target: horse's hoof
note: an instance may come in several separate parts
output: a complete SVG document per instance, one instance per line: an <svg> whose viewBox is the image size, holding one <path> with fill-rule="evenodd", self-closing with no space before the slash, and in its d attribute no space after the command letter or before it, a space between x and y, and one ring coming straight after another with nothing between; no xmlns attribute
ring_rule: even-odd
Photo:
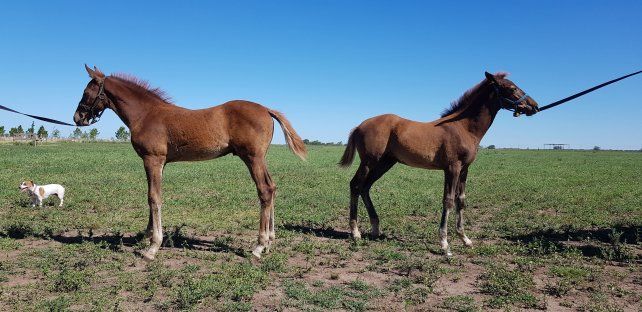
<svg viewBox="0 0 642 312"><path fill-rule="evenodd" d="M470 239L466 238L465 237L464 242L465 246L469 247L473 247L473 243Z"/></svg>
<svg viewBox="0 0 642 312"><path fill-rule="evenodd" d="M146 262L151 262L155 259L155 255L147 252L143 252L141 253L142 259Z"/></svg>
<svg viewBox="0 0 642 312"><path fill-rule="evenodd" d="M355 240L360 240L361 238L361 234L358 232L353 232L352 234L352 238Z"/></svg>
<svg viewBox="0 0 642 312"><path fill-rule="evenodd" d="M260 259L261 257L262 252L265 250L265 246L258 245L252 252L252 254L253 254L255 258Z"/></svg>

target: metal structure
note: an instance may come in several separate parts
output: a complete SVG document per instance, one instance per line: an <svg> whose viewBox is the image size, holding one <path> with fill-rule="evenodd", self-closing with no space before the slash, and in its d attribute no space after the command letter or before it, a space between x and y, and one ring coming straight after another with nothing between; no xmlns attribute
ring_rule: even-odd
<svg viewBox="0 0 642 312"><path fill-rule="evenodd" d="M570 146L570 144L556 143L550 143L548 144L544 144L544 148L547 149L561 150L568 149Z"/></svg>

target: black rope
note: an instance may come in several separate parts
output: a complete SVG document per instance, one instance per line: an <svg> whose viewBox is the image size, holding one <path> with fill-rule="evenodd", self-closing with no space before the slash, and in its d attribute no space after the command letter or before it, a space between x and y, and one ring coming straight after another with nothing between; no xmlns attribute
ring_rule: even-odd
<svg viewBox="0 0 642 312"><path fill-rule="evenodd" d="M36 119L47 122L61 125L72 126L77 126L77 125L60 121L54 119L23 113L4 106L0 105L0 109L12 112L30 117Z"/></svg>
<svg viewBox="0 0 642 312"><path fill-rule="evenodd" d="M578 93L563 99L544 106L539 108L539 112L556 106L564 103L591 92L610 84L614 83L621 80L638 74L642 72L642 71L639 71L632 73L604 83Z"/></svg>

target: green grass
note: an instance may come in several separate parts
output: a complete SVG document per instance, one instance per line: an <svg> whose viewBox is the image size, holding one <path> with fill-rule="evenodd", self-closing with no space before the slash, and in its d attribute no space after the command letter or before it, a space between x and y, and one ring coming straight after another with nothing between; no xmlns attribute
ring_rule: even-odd
<svg viewBox="0 0 642 312"><path fill-rule="evenodd" d="M164 246L155 262L146 265L133 251L144 246L140 239L148 217L145 176L142 163L129 144L105 143L61 143L36 146L2 144L0 150L0 310L50 311L81 310L280 310L284 308L311 310L431 309L435 307L456 311L478 311L497 307L504 309L541 308L551 300L577 310L634 310L642 274L637 268L642 261L642 152L481 150L468 175L466 229L476 246L468 250L455 236L452 216L450 241L456 257L446 260L439 252L437 229L441 212L443 173L397 165L372 187L372 198L381 219L382 239L348 240L348 183L357 166L344 171L335 166L344 148L309 146L309 161L301 162L283 146L272 146L268 156L269 169L278 187L276 202L277 241L262 261L254 261L248 254L256 240L258 201L255 188L242 161L232 156L205 162L169 164L164 171L163 198ZM61 183L68 189L64 208L56 207L57 199L49 199L43 208L31 208L25 194L18 192L18 184L27 178L39 183ZM367 215L361 204L359 211L362 233L370 232ZM452 285L471 287L455 293Z"/></svg>

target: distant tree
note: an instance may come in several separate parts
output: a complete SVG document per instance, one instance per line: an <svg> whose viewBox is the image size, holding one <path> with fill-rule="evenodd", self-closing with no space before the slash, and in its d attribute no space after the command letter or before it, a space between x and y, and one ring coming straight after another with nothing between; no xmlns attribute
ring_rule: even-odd
<svg viewBox="0 0 642 312"><path fill-rule="evenodd" d="M305 139L303 140L304 144L308 145L306 144L310 144L310 141L308 139Z"/></svg>
<svg viewBox="0 0 642 312"><path fill-rule="evenodd" d="M489 149L494 149L497 147L494 145L490 145L486 148Z"/></svg>
<svg viewBox="0 0 642 312"><path fill-rule="evenodd" d="M96 140L97 136L98 136L99 132L96 128L92 128L89 133L89 139L93 141Z"/></svg>
<svg viewBox="0 0 642 312"><path fill-rule="evenodd" d="M598 146L594 146L593 149L594 151L598 151L602 149Z"/></svg>
<svg viewBox="0 0 642 312"><path fill-rule="evenodd" d="M13 128L10 128L9 132L9 136L14 137L17 133L17 128L15 127L11 127Z"/></svg>
<svg viewBox="0 0 642 312"><path fill-rule="evenodd" d="M24 135L24 130L21 125L17 125L19 126L16 129L16 133L14 133L18 136L20 136Z"/></svg>
<svg viewBox="0 0 642 312"><path fill-rule="evenodd" d="M40 138L47 138L48 136L48 132L45 130L44 126L41 125L38 130L37 132L37 136Z"/></svg>
<svg viewBox="0 0 642 312"><path fill-rule="evenodd" d="M32 122L31 126L28 128L26 133L28 136L32 136L36 133L35 130L35 122Z"/></svg>
<svg viewBox="0 0 642 312"><path fill-rule="evenodd" d="M4 136L5 134L5 128L4 126L0 126L0 136Z"/></svg>
<svg viewBox="0 0 642 312"><path fill-rule="evenodd" d="M75 139L79 139L82 138L83 133L81 129L78 127L72 132L71 137Z"/></svg>
<svg viewBox="0 0 642 312"><path fill-rule="evenodd" d="M115 134L116 138L117 139L121 141L126 141L129 139L130 135L130 134L123 125L119 128L118 128Z"/></svg>
<svg viewBox="0 0 642 312"><path fill-rule="evenodd" d="M55 138L60 138L60 131L58 129L54 129L52 132L52 137Z"/></svg>

